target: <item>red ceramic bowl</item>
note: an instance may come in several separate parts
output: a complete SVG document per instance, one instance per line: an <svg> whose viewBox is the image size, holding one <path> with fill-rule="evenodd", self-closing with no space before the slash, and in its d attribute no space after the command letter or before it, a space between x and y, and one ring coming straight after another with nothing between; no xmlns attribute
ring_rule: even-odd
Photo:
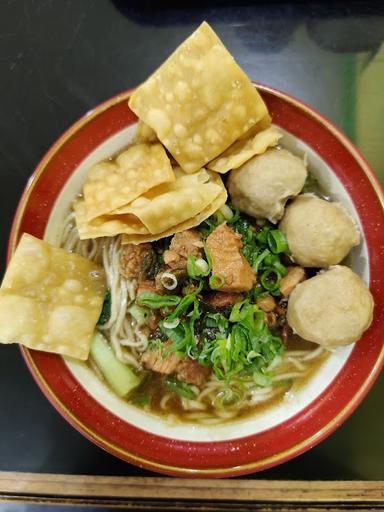
<svg viewBox="0 0 384 512"><path fill-rule="evenodd" d="M333 196L348 204L362 230L363 242L352 260L352 265L369 282L375 301L375 315L371 327L355 345L342 350L325 371L325 376L306 389L299 398L282 410L225 427L213 427L209 430L191 427L175 428L160 424L162 420L131 416L125 405L106 395L83 369L63 360L60 356L22 348L22 354L31 372L42 391L63 417L88 439L112 454L136 465L166 474L195 477L219 477L241 475L272 467L308 450L334 431L355 409L367 393L378 375L383 364L384 298L382 263L384 259L383 202L383 193L377 179L367 163L348 138L317 112L292 97L264 86L258 86L276 124L286 132L282 143L295 152L307 152L311 167ZM126 102L131 92L125 92L101 105L74 124L52 147L44 157L29 181L16 213L9 242L8 258L10 258L22 233L27 232L41 238L52 239L62 213L81 184L90 163L106 157L128 143L129 127L137 121Z"/></svg>

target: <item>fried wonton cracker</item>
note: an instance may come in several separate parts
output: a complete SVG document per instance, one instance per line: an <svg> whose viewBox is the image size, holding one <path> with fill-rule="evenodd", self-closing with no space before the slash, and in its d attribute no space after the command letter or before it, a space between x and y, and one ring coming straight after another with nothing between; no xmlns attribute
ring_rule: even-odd
<svg viewBox="0 0 384 512"><path fill-rule="evenodd" d="M221 188L218 194L206 208L202 211L193 217L158 234L138 235L123 235L122 240L122 244L137 244L154 241L197 226L211 215L222 206L224 205L227 199L227 192L222 182L220 175L213 173L213 181Z"/></svg>
<svg viewBox="0 0 384 512"><path fill-rule="evenodd" d="M155 234L160 233L182 222L194 217L210 204L218 195L220 191L220 186L214 183L206 183L196 187L184 188L163 193L151 199L147 198L143 196L132 202L126 210L140 219L147 228L149 232Z"/></svg>
<svg viewBox="0 0 384 512"><path fill-rule="evenodd" d="M256 155L264 153L268 147L276 146L283 134L275 127L270 127L251 137L252 138L237 141L216 159L209 163L207 166L210 169L220 173L225 173L232 169L236 169Z"/></svg>
<svg viewBox="0 0 384 512"><path fill-rule="evenodd" d="M119 234L136 235L146 235L159 233L195 216L207 207L217 196L223 186L212 174L204 169L192 175L187 175L180 169L176 169L175 173L177 178L174 182L157 186L127 205L114 211L111 215L101 216L89 222L82 215L81 211L82 207L81 200L74 204L74 209L76 216L80 239L93 238L104 236L113 236Z"/></svg>
<svg viewBox="0 0 384 512"><path fill-rule="evenodd" d="M100 216L110 213L117 208L132 201L151 188L159 184L173 181L175 178L169 158L161 144L138 144L130 147L116 158L114 162L101 162L90 169L84 188L84 205L85 210L81 215L88 221Z"/></svg>
<svg viewBox="0 0 384 512"><path fill-rule="evenodd" d="M267 115L267 108L256 89L209 25L205 21L189 38L185 40L167 60L132 95L129 101L130 108L137 114L140 119L154 130L160 140L183 169L189 173L195 172L220 154L250 128Z"/></svg>
<svg viewBox="0 0 384 512"><path fill-rule="evenodd" d="M271 125L272 119L270 115L266 114L262 119L253 126L246 132L237 139L240 140L247 140L251 138L258 133L270 127Z"/></svg>
<svg viewBox="0 0 384 512"><path fill-rule="evenodd" d="M88 357L91 340L103 303L105 288L105 278L102 268L79 255L66 252L28 234L24 234L14 254L4 277L0 290L0 343L21 343L29 348L68 355L85 361Z"/></svg>
<svg viewBox="0 0 384 512"><path fill-rule="evenodd" d="M150 232L138 218L130 214L119 214L103 215L88 221L84 215L85 208L83 199L74 202L73 207L75 214L76 224L79 234L79 238L82 240L93 238L106 237L106 236L110 237L125 233L128 234L140 234L144 235Z"/></svg>
<svg viewBox="0 0 384 512"><path fill-rule="evenodd" d="M143 122L144 121L139 120L133 140L134 145L135 144L144 143L153 143L158 142L158 139L156 134L154 130Z"/></svg>

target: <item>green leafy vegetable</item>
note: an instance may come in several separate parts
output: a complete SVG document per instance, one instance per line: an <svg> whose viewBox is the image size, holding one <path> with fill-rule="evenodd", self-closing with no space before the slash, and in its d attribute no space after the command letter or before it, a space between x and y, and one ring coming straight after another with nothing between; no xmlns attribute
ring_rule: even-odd
<svg viewBox="0 0 384 512"><path fill-rule="evenodd" d="M111 315L111 294L109 290L107 290L105 294L105 296L103 304L101 313L97 323L97 325L102 325L106 324L109 320Z"/></svg>
<svg viewBox="0 0 384 512"><path fill-rule="evenodd" d="M108 383L118 395L122 397L126 396L136 387L140 384L141 378L132 371L131 368L116 358L115 354L107 340L101 333L96 331L91 342L90 355L92 359Z"/></svg>
<svg viewBox="0 0 384 512"><path fill-rule="evenodd" d="M181 300L181 297L174 295L160 295L155 293L149 292L143 292L137 297L136 301L140 306L144 306L148 307L152 309L159 309L167 307L177 306Z"/></svg>
<svg viewBox="0 0 384 512"><path fill-rule="evenodd" d="M196 395L191 386L186 383L168 378L165 382L167 388L169 389L180 396L188 399L192 399L196 397Z"/></svg>

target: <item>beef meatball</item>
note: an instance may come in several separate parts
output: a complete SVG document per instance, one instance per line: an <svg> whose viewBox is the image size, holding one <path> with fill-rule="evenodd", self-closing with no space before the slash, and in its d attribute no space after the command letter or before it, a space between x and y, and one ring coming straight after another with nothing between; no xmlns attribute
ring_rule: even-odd
<svg viewBox="0 0 384 512"><path fill-rule="evenodd" d="M264 154L254 157L237 169L231 171L228 182L228 190L233 203L240 210L256 218L267 218L272 222L277 222L283 215L286 201L300 192L304 185L307 174L305 164L301 159L284 149L275 149L267 150Z"/></svg>
<svg viewBox="0 0 384 512"><path fill-rule="evenodd" d="M328 347L334 347L340 345L346 345L358 340L371 323L373 312L373 298L368 288L358 275L346 266L335 266L297 285L290 295L287 312L287 321L291 328L304 339Z"/></svg>
<svg viewBox="0 0 384 512"><path fill-rule="evenodd" d="M359 233L353 220L339 203L330 202L311 195L303 195L296 198L287 207L283 218L279 225L279 229L286 235L289 249L295 262L305 267L318 267L322 268L340 263L354 246L359 244Z"/></svg>

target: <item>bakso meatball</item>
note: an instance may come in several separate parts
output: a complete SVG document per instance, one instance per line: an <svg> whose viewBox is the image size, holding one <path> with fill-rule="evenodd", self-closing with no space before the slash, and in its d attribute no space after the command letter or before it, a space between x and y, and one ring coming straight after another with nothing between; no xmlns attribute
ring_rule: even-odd
<svg viewBox="0 0 384 512"><path fill-rule="evenodd" d="M349 268L345 266L335 266L324 272L297 285L290 295L287 312L287 321L291 328L304 339L329 347L349 344L359 339L364 331L368 328L372 320L373 308L373 298L365 283Z"/></svg>
<svg viewBox="0 0 384 512"><path fill-rule="evenodd" d="M311 195L303 195L296 198L286 208L284 216L279 225L279 229L286 235L290 252L295 262L305 267L326 267L340 263L353 247L359 244L359 233L352 219L339 203L333 203Z"/></svg>
<svg viewBox="0 0 384 512"><path fill-rule="evenodd" d="M305 164L301 159L284 149L270 149L263 154L254 157L237 169L231 171L228 182L228 190L233 203L240 210L256 218L267 218L272 222L277 222L283 215L286 201L300 192L304 185L307 174Z"/></svg>

